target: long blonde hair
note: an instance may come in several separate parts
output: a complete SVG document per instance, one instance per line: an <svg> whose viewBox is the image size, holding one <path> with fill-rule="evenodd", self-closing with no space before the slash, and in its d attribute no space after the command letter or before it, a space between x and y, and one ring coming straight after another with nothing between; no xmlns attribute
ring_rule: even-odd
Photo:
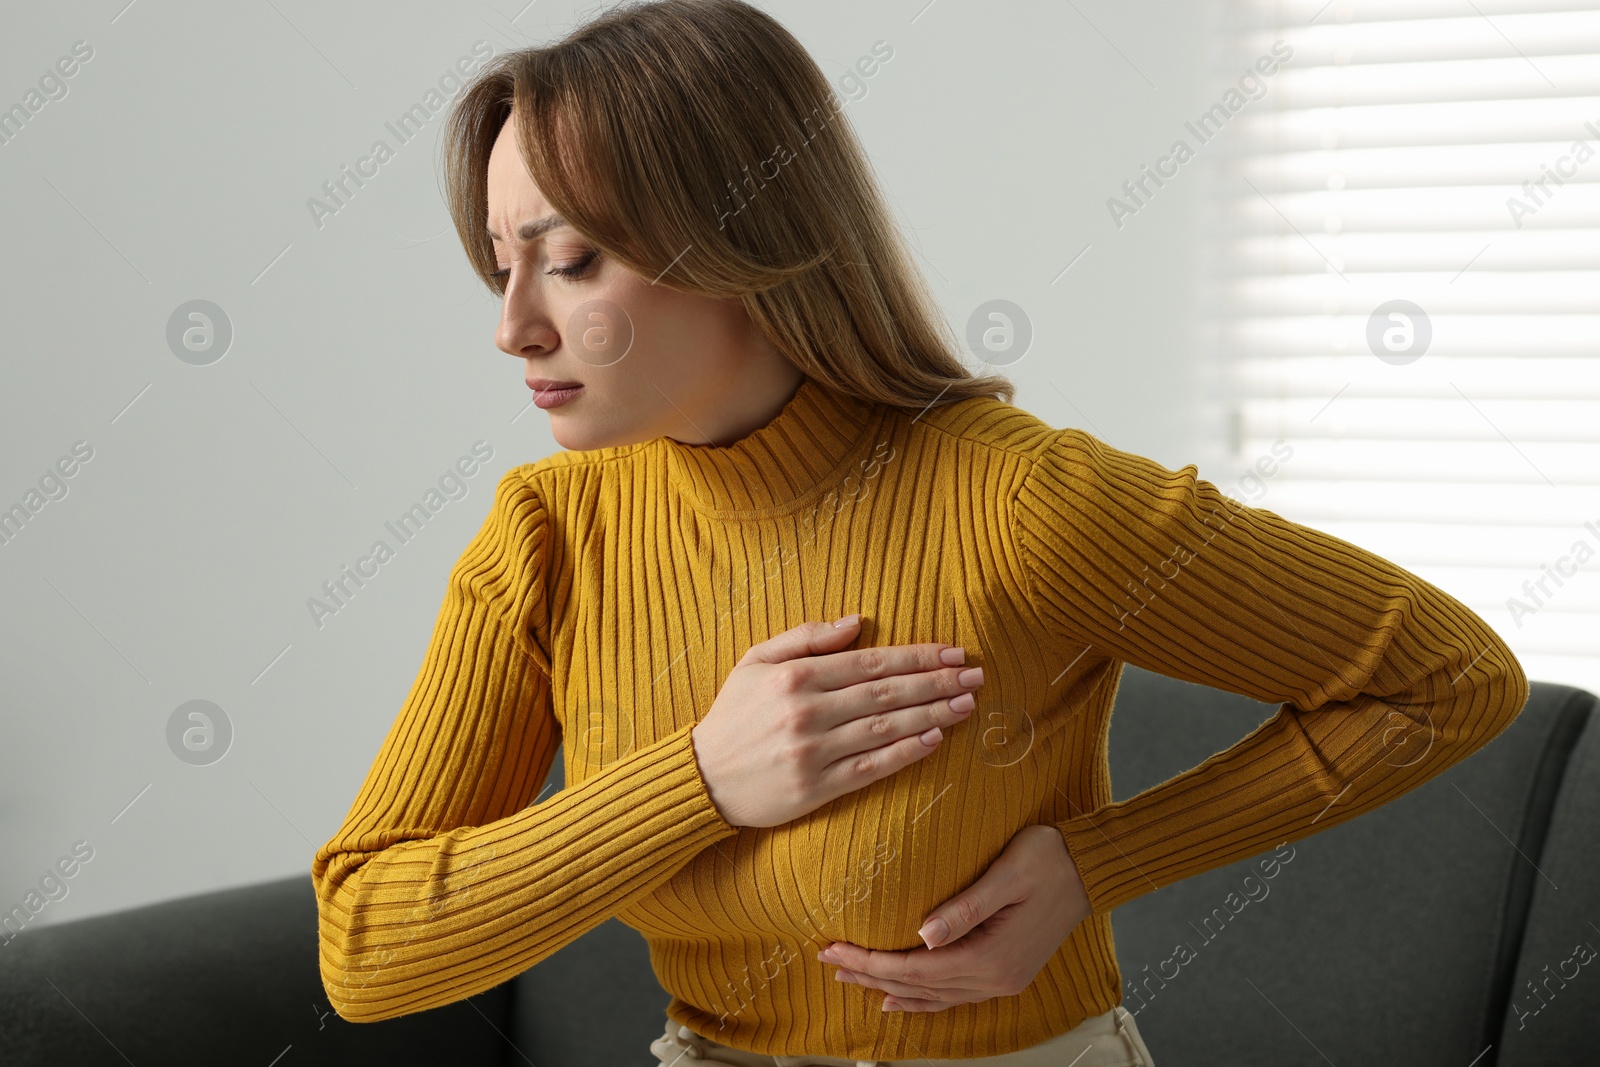
<svg viewBox="0 0 1600 1067"><path fill-rule="evenodd" d="M606 253L636 273L682 292L740 300L763 335L809 378L864 399L915 409L984 394L1012 402L1015 386L1002 375L974 376L956 355L957 343L892 219L840 98L801 43L772 17L740 0L624 0L551 45L503 53L486 65L458 99L444 128L444 180L452 217L472 267L492 292L504 296L487 225L487 159L507 119L517 121L528 172L557 213Z"/></svg>

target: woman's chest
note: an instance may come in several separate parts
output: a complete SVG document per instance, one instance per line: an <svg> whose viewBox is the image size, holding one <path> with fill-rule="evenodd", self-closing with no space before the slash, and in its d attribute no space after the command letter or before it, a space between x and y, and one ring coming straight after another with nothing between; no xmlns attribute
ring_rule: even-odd
<svg viewBox="0 0 1600 1067"><path fill-rule="evenodd" d="M714 521L677 499L642 499L568 542L560 602L551 606L552 707L562 726L565 781L571 786L707 715L727 677L751 647L802 622L862 613L862 633L851 649L931 641L965 647L968 664L986 672L971 717L948 730L938 749L915 764L778 827L745 829L694 859L625 919L648 934L671 937L674 926L702 927L708 921L761 938L816 934L884 947L912 947L922 914L978 877L1019 828L1055 814L1062 758L1081 759L1088 730L1061 731L1112 665L1043 638L1025 591L1013 578L1009 533L971 497L934 493L916 478L894 477L888 466L881 476L774 518L738 522Z"/></svg>
<svg viewBox="0 0 1600 1067"><path fill-rule="evenodd" d="M558 594L551 603L547 649L552 663L552 705L563 731L566 780L572 784L705 716L730 673L752 647L804 622L861 612L863 629L851 649L938 641L967 648L968 664L986 670L973 715L962 726L997 764L1019 758L1065 659L1041 644L1035 617L1007 562L1013 555L1007 530L967 494L934 491L935 482L895 465L894 449L884 449L874 476L852 479L776 516L732 521L708 517L669 490L642 489L633 499L608 502L582 530L566 530Z"/></svg>

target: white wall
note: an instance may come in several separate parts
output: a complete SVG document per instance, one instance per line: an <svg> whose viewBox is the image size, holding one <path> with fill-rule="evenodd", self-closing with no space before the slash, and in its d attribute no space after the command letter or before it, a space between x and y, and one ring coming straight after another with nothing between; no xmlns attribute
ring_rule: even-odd
<svg viewBox="0 0 1600 1067"><path fill-rule="evenodd" d="M0 500L18 499L79 440L94 451L20 536L0 548L0 715L0 912L22 901L48 867L84 840L95 852L35 921L46 924L223 887L305 873L315 849L335 831L419 668L450 566L482 519L498 472L556 450L539 412L526 413L520 366L493 346L497 307L467 272L437 185L437 130L403 147L338 214L315 226L305 202L376 139L478 40L502 50L558 36L574 22L574 5L550 0L496 17L491 5L274 5L136 4L32 5L10 11L0 45L0 107L10 107L81 40L94 51L0 154L3 223ZM1215 433L1196 413L1195 253L1203 172L1189 167L1119 230L1104 202L1178 136L1183 119L1215 97L1206 6L1172 0L1017 4L787 1L768 5L837 77L881 39L895 51L849 111L957 329L979 302L1000 296L1024 307L1036 329L1032 351L1009 367L1022 406L1173 466L1204 459ZM336 616L315 628L304 603L479 439L494 448L488 468ZM169 315L194 298L219 304L235 329L227 357L202 368L176 359L165 338ZM168 748L167 725L180 705L198 698L222 707L235 732L226 757L206 767L185 764Z"/></svg>

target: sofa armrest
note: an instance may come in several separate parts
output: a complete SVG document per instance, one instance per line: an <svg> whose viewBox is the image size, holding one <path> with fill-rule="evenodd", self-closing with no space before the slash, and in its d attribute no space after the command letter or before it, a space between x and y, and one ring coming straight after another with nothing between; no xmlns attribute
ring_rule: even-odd
<svg viewBox="0 0 1600 1067"><path fill-rule="evenodd" d="M511 982L456 1004L379 1023L351 1024L330 1011L319 976L316 902L309 876L302 876L209 893L26 931L0 944L0 1062L11 1067L151 1063L174 1067L231 1063L302 1067L361 1063L494 1065L525 1062L510 1047Z"/></svg>

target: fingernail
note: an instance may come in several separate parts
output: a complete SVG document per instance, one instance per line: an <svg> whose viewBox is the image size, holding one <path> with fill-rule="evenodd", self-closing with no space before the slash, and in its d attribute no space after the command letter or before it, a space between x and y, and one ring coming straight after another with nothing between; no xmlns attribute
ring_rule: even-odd
<svg viewBox="0 0 1600 1067"><path fill-rule="evenodd" d="M930 949L942 943L949 937L950 932L947 922L941 917L935 917L927 922L919 931L919 935Z"/></svg>
<svg viewBox="0 0 1600 1067"><path fill-rule="evenodd" d="M960 713L970 712L975 707L975 699L972 693L963 693L950 700L949 705L952 711Z"/></svg>
<svg viewBox="0 0 1600 1067"><path fill-rule="evenodd" d="M833 625L837 628L845 628L855 624L861 617L859 613L853 613L837 620Z"/></svg>
<svg viewBox="0 0 1600 1067"><path fill-rule="evenodd" d="M976 667L961 672L957 677L958 682L964 687L975 688L983 683L983 671L981 667Z"/></svg>
<svg viewBox="0 0 1600 1067"><path fill-rule="evenodd" d="M926 745L930 747L935 746L942 737L942 732L938 726L932 728L920 735L920 740Z"/></svg>
<svg viewBox="0 0 1600 1067"><path fill-rule="evenodd" d="M960 647L953 647L942 650L939 654L941 662L949 666L963 665L966 659L965 649Z"/></svg>
<svg viewBox="0 0 1600 1067"><path fill-rule="evenodd" d="M880 1010L885 1012L893 1010L899 1010L899 1006L886 999L880 1006Z"/></svg>

